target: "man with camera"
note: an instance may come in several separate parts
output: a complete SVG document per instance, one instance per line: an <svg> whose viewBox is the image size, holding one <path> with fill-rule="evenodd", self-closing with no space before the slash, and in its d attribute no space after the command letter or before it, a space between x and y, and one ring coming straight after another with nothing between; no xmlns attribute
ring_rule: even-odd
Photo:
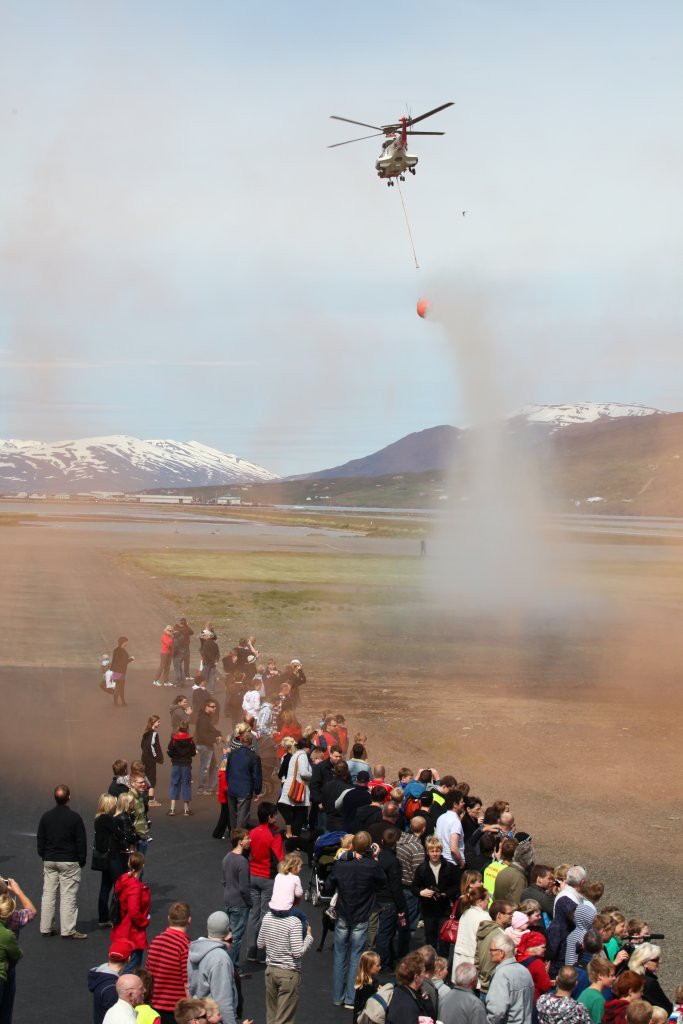
<svg viewBox="0 0 683 1024"><path fill-rule="evenodd" d="M373 843L369 832L357 832L354 837L350 854L335 861L324 887L325 895L338 894L336 907L337 919L334 935L333 1000L335 1005L353 1008L355 995L354 986L359 959L366 945L370 917L374 909L377 894L387 883L386 874L377 862L379 846Z"/></svg>

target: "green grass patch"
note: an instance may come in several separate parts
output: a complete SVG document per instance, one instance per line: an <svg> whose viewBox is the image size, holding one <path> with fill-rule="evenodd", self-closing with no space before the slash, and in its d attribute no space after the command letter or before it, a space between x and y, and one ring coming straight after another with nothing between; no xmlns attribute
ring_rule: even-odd
<svg viewBox="0 0 683 1024"><path fill-rule="evenodd" d="M414 557L363 555L342 555L293 552L230 552L172 551L132 553L122 556L127 563L153 575L187 579L257 584L328 584L356 587L416 587L419 583L421 568L419 559Z"/></svg>
<svg viewBox="0 0 683 1024"><path fill-rule="evenodd" d="M24 521L38 518L35 514L21 514L0 512L0 526L14 526L21 525Z"/></svg>

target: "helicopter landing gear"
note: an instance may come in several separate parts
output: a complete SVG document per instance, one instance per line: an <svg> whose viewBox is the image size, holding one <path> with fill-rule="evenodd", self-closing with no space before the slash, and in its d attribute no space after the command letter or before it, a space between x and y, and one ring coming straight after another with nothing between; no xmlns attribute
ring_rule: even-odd
<svg viewBox="0 0 683 1024"><path fill-rule="evenodd" d="M394 186L394 182L392 179L388 179L387 181L387 185L388 187L392 187Z"/></svg>
<svg viewBox="0 0 683 1024"><path fill-rule="evenodd" d="M400 174L399 179L401 182L405 182L405 175L401 175Z"/></svg>

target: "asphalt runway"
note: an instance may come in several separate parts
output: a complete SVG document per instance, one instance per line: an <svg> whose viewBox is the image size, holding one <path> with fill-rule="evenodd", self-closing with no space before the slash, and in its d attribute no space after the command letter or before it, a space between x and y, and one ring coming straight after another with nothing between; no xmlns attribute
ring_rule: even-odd
<svg viewBox="0 0 683 1024"><path fill-rule="evenodd" d="M111 781L110 763L115 756L137 757L138 731L132 724L146 718L149 687L131 688L129 707L115 712L108 697L97 687L97 673L83 670L2 669L5 732L3 740L3 840L0 855L0 874L16 878L39 910L42 887L42 862L37 855L35 834L41 814L53 806L52 791L55 785L66 780L72 789L71 807L84 817L90 846L95 802ZM148 850L145 880L151 886L152 908L149 939L165 928L167 908L176 900L188 901L192 909L191 939L205 933L206 917L222 907L221 862L230 845L210 837L219 813L215 798L195 797L193 818L166 818L169 769L165 763L160 770L157 791L164 806L153 811L153 841ZM109 933L97 928L97 898L100 875L85 867L79 895L79 929L89 934L87 940L77 941L41 937L37 919L22 931L20 942L24 956L17 969L17 998L14 1017L17 1024L44 1024L45 1020L84 1022L91 1020L91 999L86 983L87 970L105 961ZM307 1024L319 1021L322 1009L330 1021L350 1019L350 1013L337 1008L331 1003L332 938L329 934L324 953L308 952L304 958L302 992L297 1020ZM265 1021L263 967L249 963L250 977L243 982L244 1014L260 1024ZM321 935L320 910L307 905L316 945ZM164 700L170 704L174 690L164 690ZM304 868L304 888L309 875Z"/></svg>
<svg viewBox="0 0 683 1024"><path fill-rule="evenodd" d="M629 916L645 916L654 931L666 933L661 976L669 994L682 977L683 927L677 901L683 864L680 854L683 748L679 741L683 644L676 608L663 605L638 608L638 630L588 636L568 662L560 640L555 648L501 646L502 675L492 673L488 656L465 671L454 661L453 679L417 688L412 677L384 679L369 654L364 677L325 676L312 665L303 716L312 720L322 706L345 710L351 729L365 728L373 761L382 760L393 775L403 762L417 768L428 762L470 781L486 802L502 797L511 800L518 826L532 831L538 861L584 863L606 886L604 902L621 906ZM0 847L0 872L15 876L38 906L42 887L42 866L34 847L39 816L52 806L53 786L66 781L90 832L97 797L109 784L113 759L138 757L141 732L150 713L162 715L162 741L168 742L167 710L175 691L151 687L160 630L171 614L162 581L131 573L115 559L120 550L169 546L316 549L331 542L328 537L272 534L178 537L162 526L154 533L50 527L0 527L3 585L0 591L0 682L3 705L3 841ZM211 836L218 810L211 798L196 799L193 819L166 819L164 806L156 812L147 878L152 888L151 936L164 928L166 907L176 899L188 899L194 911L193 937L201 934L206 915L221 906L220 863L224 850ZM42 938L33 924L21 936L25 957L18 970L17 1022L45 1021L57 1004L67 1020L89 1020L86 970L104 961L106 936L94 930L98 877L86 868L81 890L79 926L90 934L82 944ZM135 638L125 709L117 710L99 688L99 659L123 628ZM300 1021L318 1019L321 1007L344 1020L330 1002L331 953L306 955ZM255 975L245 983L245 1013L263 1022L263 981ZM364 550L383 549L386 542L344 537L340 542ZM460 625L466 637L465 656L477 648L476 623ZM162 767L158 792L166 804L168 767Z"/></svg>

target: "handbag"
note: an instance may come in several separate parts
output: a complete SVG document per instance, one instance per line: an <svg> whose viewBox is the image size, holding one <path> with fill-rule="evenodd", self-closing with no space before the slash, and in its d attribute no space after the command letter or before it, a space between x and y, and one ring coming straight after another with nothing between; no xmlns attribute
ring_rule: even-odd
<svg viewBox="0 0 683 1024"><path fill-rule="evenodd" d="M459 920L455 917L460 901L459 897L454 903L450 916L441 924L439 931L439 938L443 943L455 944L457 940L459 927Z"/></svg>
<svg viewBox="0 0 683 1024"><path fill-rule="evenodd" d="M297 757L295 764L292 781L288 790L288 797L292 804L303 804L306 796L306 787L304 781L297 781L298 765L299 758Z"/></svg>
<svg viewBox="0 0 683 1024"><path fill-rule="evenodd" d="M92 849L91 869L95 871L103 871L109 868L110 864L110 855L109 850L103 853L94 848Z"/></svg>

